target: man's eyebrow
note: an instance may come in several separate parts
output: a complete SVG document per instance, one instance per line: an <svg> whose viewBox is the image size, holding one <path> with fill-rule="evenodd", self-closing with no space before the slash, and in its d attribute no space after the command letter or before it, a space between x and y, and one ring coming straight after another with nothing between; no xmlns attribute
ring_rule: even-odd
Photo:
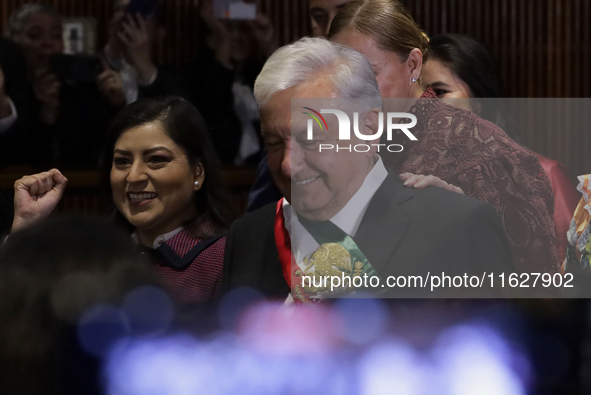
<svg viewBox="0 0 591 395"><path fill-rule="evenodd" d="M262 132L261 135L261 136L263 140L275 138L282 140L284 138L276 134L270 133L267 132L267 133Z"/></svg>
<svg viewBox="0 0 591 395"><path fill-rule="evenodd" d="M292 136L297 137L299 135L307 135L307 128L299 128L301 129L293 130L292 131Z"/></svg>

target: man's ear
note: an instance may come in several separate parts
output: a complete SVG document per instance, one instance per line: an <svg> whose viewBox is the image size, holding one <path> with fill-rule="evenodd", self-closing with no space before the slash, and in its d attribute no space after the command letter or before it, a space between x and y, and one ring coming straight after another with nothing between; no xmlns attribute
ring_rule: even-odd
<svg viewBox="0 0 591 395"><path fill-rule="evenodd" d="M417 82L421 74L422 67L423 61L423 57L422 53L418 48L414 48L410 53L405 63L410 76L409 84L410 83L412 84L411 80L414 78Z"/></svg>
<svg viewBox="0 0 591 395"><path fill-rule="evenodd" d="M201 189L202 188L205 177L205 173L204 168L201 162L197 164L196 164L194 168L194 190L197 191Z"/></svg>

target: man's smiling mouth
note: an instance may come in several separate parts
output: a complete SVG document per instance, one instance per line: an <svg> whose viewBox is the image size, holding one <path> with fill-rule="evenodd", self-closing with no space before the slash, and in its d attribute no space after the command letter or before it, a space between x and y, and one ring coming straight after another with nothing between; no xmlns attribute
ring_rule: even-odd
<svg viewBox="0 0 591 395"><path fill-rule="evenodd" d="M313 181L319 178L319 176L316 176L316 177L300 181L295 181L293 182L297 185L303 185Z"/></svg>

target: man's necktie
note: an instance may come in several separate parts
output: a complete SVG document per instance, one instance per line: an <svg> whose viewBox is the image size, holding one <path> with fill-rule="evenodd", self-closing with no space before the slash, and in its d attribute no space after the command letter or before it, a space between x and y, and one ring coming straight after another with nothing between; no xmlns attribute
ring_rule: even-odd
<svg viewBox="0 0 591 395"><path fill-rule="evenodd" d="M311 221L299 216L298 217L299 221L304 227L319 244L319 248L309 257L304 258L304 262L306 266L304 275L350 277L379 276L364 254L359 248L352 237L346 233L330 221ZM329 287L315 287L322 291Z"/></svg>

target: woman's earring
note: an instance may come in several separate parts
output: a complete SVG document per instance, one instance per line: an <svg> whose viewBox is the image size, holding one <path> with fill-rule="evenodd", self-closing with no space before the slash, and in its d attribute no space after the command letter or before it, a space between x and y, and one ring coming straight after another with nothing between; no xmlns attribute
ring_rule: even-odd
<svg viewBox="0 0 591 395"><path fill-rule="evenodd" d="M412 83L414 83L418 80L417 79L413 77L411 80Z"/></svg>
<svg viewBox="0 0 591 395"><path fill-rule="evenodd" d="M199 188L199 181L195 181L194 184L195 189L198 190Z"/></svg>

